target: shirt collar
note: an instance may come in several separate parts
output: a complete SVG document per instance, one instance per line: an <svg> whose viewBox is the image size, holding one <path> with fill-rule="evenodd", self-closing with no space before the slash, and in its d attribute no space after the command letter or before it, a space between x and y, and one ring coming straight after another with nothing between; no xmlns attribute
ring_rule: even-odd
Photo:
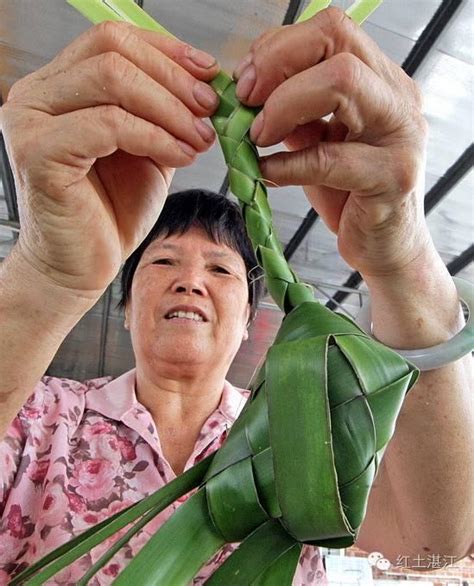
<svg viewBox="0 0 474 586"><path fill-rule="evenodd" d="M225 380L223 391L219 405L218 410L231 425L236 420L244 406L249 395L250 395L250 391L238 388L232 385L229 381Z"/></svg>
<svg viewBox="0 0 474 586"><path fill-rule="evenodd" d="M144 409L137 399L135 390L136 370L135 368L100 387L93 387L86 394L86 408L94 410L109 418L121 421L125 414L133 408L139 406ZM230 382L225 379L223 391L220 402L218 406L218 410L227 421L228 423L232 424L240 413L249 395L249 391L235 387Z"/></svg>
<svg viewBox="0 0 474 586"><path fill-rule="evenodd" d="M132 407L138 403L135 391L135 368L104 385L99 387L92 386L86 394L86 408L93 410L111 419L120 420Z"/></svg>

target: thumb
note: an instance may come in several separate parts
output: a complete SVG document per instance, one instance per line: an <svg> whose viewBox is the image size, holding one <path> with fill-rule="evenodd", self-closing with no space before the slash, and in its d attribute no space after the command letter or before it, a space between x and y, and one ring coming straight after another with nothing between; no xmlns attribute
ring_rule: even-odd
<svg viewBox="0 0 474 586"><path fill-rule="evenodd" d="M323 186L345 191L353 191L360 195L374 195L387 190L387 168L384 163L382 149L364 144L352 142L337 143L331 142L319 142L317 145L290 152L280 152L260 158L260 167L263 177L272 183L282 186L286 185Z"/></svg>

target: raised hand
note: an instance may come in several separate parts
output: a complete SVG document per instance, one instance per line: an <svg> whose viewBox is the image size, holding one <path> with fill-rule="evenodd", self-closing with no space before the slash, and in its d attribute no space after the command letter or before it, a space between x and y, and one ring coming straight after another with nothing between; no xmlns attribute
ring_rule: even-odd
<svg viewBox="0 0 474 586"><path fill-rule="evenodd" d="M399 271L416 259L428 246L429 238L423 215L423 189L426 124L421 112L421 96L416 84L395 64L384 55L372 40L339 9L331 8L300 24L273 29L262 36L252 45L250 53L236 70L235 77L239 79L237 94L246 105L264 107L251 128L251 136L258 146L269 146L283 142L291 152L281 152L263 159L261 169L264 177L279 185L303 185L310 202L331 230L337 233L340 252L347 262L365 276L380 276Z"/></svg>
<svg viewBox="0 0 474 586"><path fill-rule="evenodd" d="M212 57L176 40L123 23L106 22L90 29L69 45L49 64L16 83L0 111L0 119L18 190L21 230L17 249L32 266L61 287L99 295L118 273L121 264L141 242L156 220L164 203L175 168L190 165L198 154L208 149L214 140L214 131L200 119L213 113L218 103L217 96L207 84L218 73L219 67Z"/></svg>

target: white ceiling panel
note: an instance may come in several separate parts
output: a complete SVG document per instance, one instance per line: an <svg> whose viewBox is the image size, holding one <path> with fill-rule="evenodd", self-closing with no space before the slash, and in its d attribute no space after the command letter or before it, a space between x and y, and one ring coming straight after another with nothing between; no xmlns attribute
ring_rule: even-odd
<svg viewBox="0 0 474 586"><path fill-rule="evenodd" d="M452 258L470 246L474 239L473 227L474 223L474 171L470 171L459 184L455 186L446 198L435 207L429 215L427 222L436 247L445 262L449 262Z"/></svg>
<svg viewBox="0 0 474 586"><path fill-rule="evenodd" d="M401 65L413 47L415 43L413 40L393 31L387 30L369 21L362 26L367 33L377 44L384 53L397 64Z"/></svg>
<svg viewBox="0 0 474 586"><path fill-rule="evenodd" d="M442 175L448 167L455 162L472 141L473 137L473 118L472 105L473 71L472 65L439 51L434 50L427 58L416 77L424 96L424 113L429 125L429 135L427 165L427 171L434 175Z"/></svg>
<svg viewBox="0 0 474 586"><path fill-rule="evenodd" d="M464 0L463 4L458 9L451 22L441 36L436 46L437 49L450 55L456 58L472 64L473 54L474 24L474 0Z"/></svg>
<svg viewBox="0 0 474 586"><path fill-rule="evenodd" d="M417 40L436 11L441 2L437 0L389 0L382 3L380 7L369 17L368 21L380 27L411 39ZM347 2L346 5L350 5L353 2Z"/></svg>

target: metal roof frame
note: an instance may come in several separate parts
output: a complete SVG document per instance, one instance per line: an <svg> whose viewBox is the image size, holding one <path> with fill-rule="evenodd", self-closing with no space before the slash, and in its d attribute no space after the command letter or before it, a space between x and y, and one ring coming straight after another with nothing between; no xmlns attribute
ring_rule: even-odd
<svg viewBox="0 0 474 586"><path fill-rule="evenodd" d="M462 270L471 263L474 259L474 244L472 244L460 254L453 259L447 264L447 268L450 274L454 276Z"/></svg>

